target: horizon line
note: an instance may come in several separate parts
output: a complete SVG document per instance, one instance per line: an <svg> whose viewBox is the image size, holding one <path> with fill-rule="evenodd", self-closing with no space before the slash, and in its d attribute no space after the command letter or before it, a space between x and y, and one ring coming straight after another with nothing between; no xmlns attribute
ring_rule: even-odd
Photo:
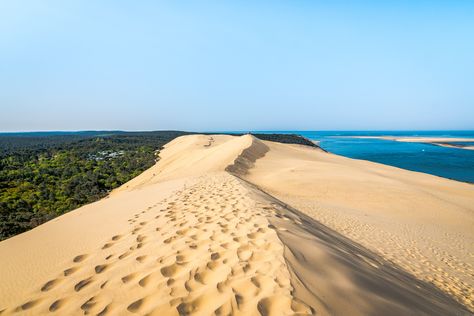
<svg viewBox="0 0 474 316"><path fill-rule="evenodd" d="M474 129L319 129L266 129L253 129L231 130L191 130L171 129L139 130L105 129L85 129L83 130L30 130L8 131L0 131L0 134L30 133L69 133L92 132L177 132L210 133L238 133L273 132L391 132L395 131L400 132L429 132L433 131L442 132L464 132L462 131L470 132L474 132Z"/></svg>

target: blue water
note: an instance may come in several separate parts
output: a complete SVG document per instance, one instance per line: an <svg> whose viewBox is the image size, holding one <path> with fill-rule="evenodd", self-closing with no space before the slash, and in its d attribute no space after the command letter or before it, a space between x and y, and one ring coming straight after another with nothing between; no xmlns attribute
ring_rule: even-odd
<svg viewBox="0 0 474 316"><path fill-rule="evenodd" d="M332 153L352 158L372 161L410 170L431 174L455 180L474 183L474 151L455 148L447 148L429 144L415 143L407 143L388 140L348 138L344 136L419 136L469 138L474 138L474 131L379 131L375 132L347 131L286 131L282 133L296 133L312 140L317 140L322 148Z"/></svg>

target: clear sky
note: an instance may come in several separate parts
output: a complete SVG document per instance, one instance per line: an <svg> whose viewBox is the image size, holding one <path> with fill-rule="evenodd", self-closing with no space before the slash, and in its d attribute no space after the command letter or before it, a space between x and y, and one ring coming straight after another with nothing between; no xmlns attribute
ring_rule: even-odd
<svg viewBox="0 0 474 316"><path fill-rule="evenodd" d="M299 130L474 129L474 0L416 1L301 1L224 1L44 0L0 0L0 131L112 129L133 130L179 129L184 130Z"/></svg>

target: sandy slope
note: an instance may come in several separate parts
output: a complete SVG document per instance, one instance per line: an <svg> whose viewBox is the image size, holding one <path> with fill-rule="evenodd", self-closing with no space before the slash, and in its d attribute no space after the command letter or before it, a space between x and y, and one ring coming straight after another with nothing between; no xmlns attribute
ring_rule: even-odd
<svg viewBox="0 0 474 316"><path fill-rule="evenodd" d="M260 141L248 135L243 137L194 135L179 138L168 144L160 154L161 159L156 165L112 193L108 198L78 209L30 231L0 243L0 314L115 315L229 315L292 315L296 314L345 315L396 315L413 313L431 315L468 314L464 307L429 283L421 281L384 259L402 253L399 247L408 245L406 254L420 245L429 245L437 254L421 258L416 254L405 259L415 267L428 267L433 276L446 265L455 267L439 273L441 280L448 278L462 293L456 297L468 305L472 301L472 256L472 234L466 231L472 224L472 186L367 163L362 164L301 146L283 145ZM407 219L414 203L419 197L418 207L427 202L434 216L421 212L410 227ZM380 214L385 214L397 229L386 231ZM393 198L411 192L410 204ZM333 211L319 212L314 203L321 203ZM348 193L345 181L357 187L357 192ZM282 202L263 192L262 187L275 194ZM387 179L372 185L370 177ZM435 225L440 225L440 233L429 231ZM357 217L366 207L367 217ZM343 234L322 225L319 220ZM410 230L416 228L422 231L417 234ZM284 203L300 208L302 213ZM352 235L350 230L363 229ZM427 281L426 274L417 273ZM321 187L326 180L329 186Z"/></svg>
<svg viewBox="0 0 474 316"><path fill-rule="evenodd" d="M474 186L433 176L369 162L350 159L326 153L303 146L267 143L270 148L268 154L257 162L246 178L269 193L333 229L392 261L418 277L432 283L454 296L461 302L473 308L474 302Z"/></svg>

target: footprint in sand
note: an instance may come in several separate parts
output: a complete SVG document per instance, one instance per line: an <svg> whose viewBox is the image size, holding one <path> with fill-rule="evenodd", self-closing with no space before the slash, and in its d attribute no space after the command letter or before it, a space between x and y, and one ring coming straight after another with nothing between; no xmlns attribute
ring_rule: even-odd
<svg viewBox="0 0 474 316"><path fill-rule="evenodd" d="M86 254L81 254L83 255L79 255L75 257L74 256L73 262L78 263L83 261L89 256Z"/></svg>
<svg viewBox="0 0 474 316"><path fill-rule="evenodd" d="M104 264L100 265L95 266L95 268L94 268L96 273L99 274L106 270L107 269L109 265L107 264Z"/></svg>
<svg viewBox="0 0 474 316"><path fill-rule="evenodd" d="M121 278L122 282L125 284L129 283L131 281L136 278L137 278L138 274L136 273L132 273L130 274L125 276Z"/></svg>
<svg viewBox="0 0 474 316"><path fill-rule="evenodd" d="M93 282L93 277L89 277L89 278L83 280L79 282L74 286L74 290L77 292L79 292L79 291Z"/></svg>
<svg viewBox="0 0 474 316"><path fill-rule="evenodd" d="M138 312L140 308L143 304L144 303L144 299L140 299L130 304L127 308L130 312L134 313Z"/></svg>
<svg viewBox="0 0 474 316"><path fill-rule="evenodd" d="M120 235L116 235L112 237L111 240L114 241L119 241L117 240L121 239L122 236Z"/></svg>
<svg viewBox="0 0 474 316"><path fill-rule="evenodd" d="M39 304L42 300L41 299L37 299L35 300L31 300L23 304L16 309L17 312L22 311L24 311L30 309Z"/></svg>
<svg viewBox="0 0 474 316"><path fill-rule="evenodd" d="M63 271L64 276L68 276L71 275L78 270L79 270L79 267L72 267L70 268L69 268Z"/></svg>
<svg viewBox="0 0 474 316"><path fill-rule="evenodd" d="M54 312L61 308L62 307L66 304L67 299L62 298L55 301L49 306L49 310L50 312Z"/></svg>
<svg viewBox="0 0 474 316"><path fill-rule="evenodd" d="M41 289L42 292L45 292L50 290L57 285L60 281L59 279L53 279L44 284Z"/></svg>

